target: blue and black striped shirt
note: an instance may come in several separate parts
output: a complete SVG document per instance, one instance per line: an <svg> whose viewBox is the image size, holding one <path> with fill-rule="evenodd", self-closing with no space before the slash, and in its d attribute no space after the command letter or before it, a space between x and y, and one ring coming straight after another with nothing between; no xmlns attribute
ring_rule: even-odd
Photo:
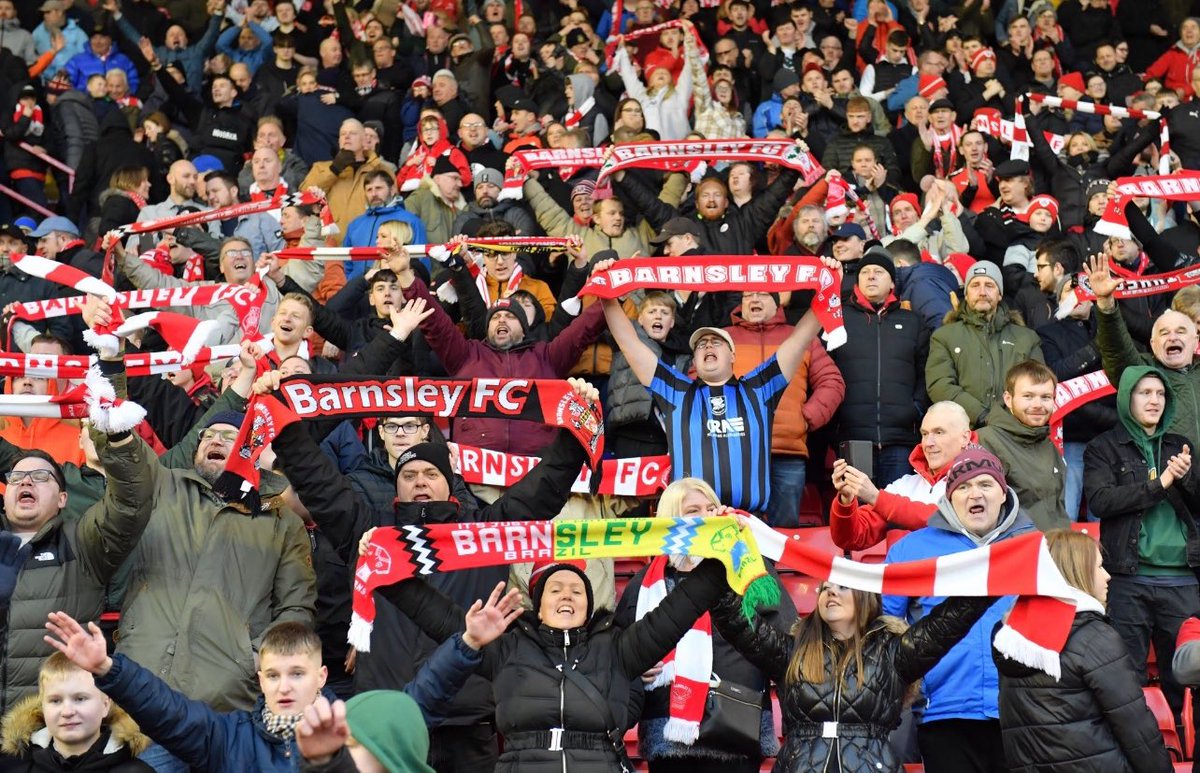
<svg viewBox="0 0 1200 773"><path fill-rule="evenodd" d="M694 380L660 360L649 389L665 418L673 480L688 477L702 478L713 486L722 503L752 512L765 511L769 498L769 474L772 414L788 383L773 356L741 379L733 378L723 385L711 386L698 379Z"/></svg>

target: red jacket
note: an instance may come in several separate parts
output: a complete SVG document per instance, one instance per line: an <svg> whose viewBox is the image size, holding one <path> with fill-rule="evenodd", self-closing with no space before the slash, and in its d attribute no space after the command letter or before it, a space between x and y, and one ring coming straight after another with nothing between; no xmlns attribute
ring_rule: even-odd
<svg viewBox="0 0 1200 773"><path fill-rule="evenodd" d="M909 461L916 472L893 482L880 492L874 505L861 504L856 498L850 505L842 505L839 497L834 498L830 514L830 534L835 544L846 550L863 550L883 541L888 528L915 530L925 527L929 518L938 507L939 494L933 502L925 501L932 498L951 466L947 464L935 474L929 467L922 447L919 443L910 454ZM911 498L905 494L924 494L921 500ZM978 443L976 434L971 432L970 443Z"/></svg>
<svg viewBox="0 0 1200 773"><path fill-rule="evenodd" d="M1147 68L1145 75L1146 79L1154 78L1162 80L1166 88L1175 89L1180 95L1181 99L1185 100L1193 94L1191 83L1191 72L1200 60L1200 51L1189 53L1182 47L1182 43L1178 41Z"/></svg>
<svg viewBox="0 0 1200 773"><path fill-rule="evenodd" d="M808 457L806 442L808 431L825 425L831 420L844 398L845 385L839 370L818 340L814 338L781 398L774 415L771 450L773 454ZM752 324L742 319L740 305L731 315L734 324L725 328L735 342L736 352L733 375L742 377L774 355L780 344L794 331L780 308L774 317L763 324Z"/></svg>
<svg viewBox="0 0 1200 773"><path fill-rule="evenodd" d="M423 298L434 313L420 324L421 331L451 377L464 379L493 378L563 379L576 362L585 348L595 341L605 327L602 304L594 304L577 317L564 331L549 342L526 342L506 351L494 349L484 341L467 339L446 313L421 280L417 279L404 293L406 300ZM556 427L521 420L461 418L454 421L453 441L514 454L538 456L555 439Z"/></svg>

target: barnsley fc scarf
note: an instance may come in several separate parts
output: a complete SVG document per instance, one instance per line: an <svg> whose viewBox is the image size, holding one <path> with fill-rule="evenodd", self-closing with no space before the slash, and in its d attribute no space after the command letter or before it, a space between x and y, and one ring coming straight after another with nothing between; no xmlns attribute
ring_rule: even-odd
<svg viewBox="0 0 1200 773"><path fill-rule="evenodd" d="M627 43L640 38L653 35L657 36L667 29L682 28L682 19L673 19L649 27L630 31L624 34L624 38ZM608 71L613 71L613 59L619 43L616 39L610 38L605 44L605 66ZM701 62L707 65L710 57L706 46L701 37L697 28L693 26L692 35L697 47ZM671 0L661 0L656 3L663 8L671 5ZM614 17L613 22L614 28L620 25L620 17Z"/></svg>
<svg viewBox="0 0 1200 773"><path fill-rule="evenodd" d="M1043 94L1030 93L1019 98L1014 117L1014 127L1011 159L1028 160L1032 144L1029 139L1024 118L1022 100L1027 99L1043 103L1047 107L1064 109L1088 114L1107 115L1138 120L1158 120L1162 117L1160 113L1097 103L1083 100L1067 100ZM1161 175L1168 175L1170 171L1170 140L1168 127L1166 121L1162 121L1160 128L1160 155L1159 170Z"/></svg>
<svg viewBox="0 0 1200 773"><path fill-rule="evenodd" d="M57 379L81 379L85 377L89 366L98 362L95 356L28 354L17 352L0 352L0 377L27 377ZM213 347L202 347L190 358L176 350L127 354L124 358L126 376L140 376L161 375L181 371L195 364L205 365L238 356L240 349L240 344L229 344Z"/></svg>
<svg viewBox="0 0 1200 773"><path fill-rule="evenodd" d="M96 365L86 371L84 381L59 394L47 396L0 394L0 416L65 419L70 418L88 418L102 433L111 434L131 430L145 418L145 410L136 403L116 397L113 386Z"/></svg>
<svg viewBox="0 0 1200 773"><path fill-rule="evenodd" d="M667 740L691 746L697 741L708 694L713 663L711 614L704 612L678 642L675 648L664 657L662 669L652 682L644 686L647 691L670 685L668 720L664 728L664 736ZM640 619L660 605L667 595L665 576L668 557L661 555L652 559L644 575L636 604L636 619Z"/></svg>
<svg viewBox="0 0 1200 773"><path fill-rule="evenodd" d="M1191 202L1200 200L1200 171L1181 170L1175 174L1167 174L1123 177L1116 180L1118 195L1107 199L1105 210L1094 229L1097 233L1127 239L1132 237L1124 210L1131 197L1161 198L1166 200Z"/></svg>
<svg viewBox="0 0 1200 773"><path fill-rule="evenodd" d="M77 291L98 296L111 304L116 299L116 292L109 284L78 269L41 256L14 254L9 256L14 266L26 273L51 282L71 287ZM122 321L119 308L114 308L111 322L106 325L97 325L82 332L85 342L105 356L115 356L119 349L119 342L113 332Z"/></svg>
<svg viewBox="0 0 1200 773"><path fill-rule="evenodd" d="M745 140L731 139L641 142L613 145L611 158L600 167L597 184L613 173L629 168L652 168L670 172L689 171L689 167L698 161L713 163L732 161L745 161L776 164L800 171L805 185L811 186L825 174L825 170L808 150L803 150L792 140L776 139Z"/></svg>
<svg viewBox="0 0 1200 773"><path fill-rule="evenodd" d="M1062 454L1063 447L1062 423L1066 416L1078 408L1092 401L1116 393L1116 389L1112 385L1104 371L1100 370L1072 378L1058 383L1055 393L1055 409L1050 419L1051 439Z"/></svg>
<svg viewBox="0 0 1200 773"><path fill-rule="evenodd" d="M225 471L213 487L230 501L240 499L253 512L257 512L258 459L263 450L286 425L298 420L332 417L361 418L389 416L463 417L528 420L567 429L585 448L593 465L598 462L603 451L602 416L600 403L582 400L564 380L516 379L433 380L410 377L391 380L369 377L348 380L338 376L314 376L286 378L278 390L282 401L271 395L257 395L252 399Z"/></svg>
<svg viewBox="0 0 1200 773"><path fill-rule="evenodd" d="M502 189L498 197L501 200L518 200L523 198L523 185L531 170L558 169L563 180L569 179L581 168L599 168L603 163L604 148L586 147L584 148L552 148L519 150L510 157L510 162L506 168Z"/></svg>
<svg viewBox="0 0 1200 773"><path fill-rule="evenodd" d="M578 294L610 299L618 298L634 290L657 289L685 290L698 292L815 290L812 308L825 332L828 349L835 349L846 340L838 276L814 257L758 256L729 255L724 256L640 258L620 260L606 271L593 273Z"/></svg>
<svg viewBox="0 0 1200 773"><path fill-rule="evenodd" d="M780 588L769 576L750 532L729 517L705 518L669 518L539 521L503 523L451 523L379 528L372 534L367 551L360 556L355 573L349 641L358 651L370 652L370 636L375 616L374 590L419 575L532 561L536 562L684 554L720 560L725 566L727 581L732 589L743 596L744 610L779 602Z"/></svg>
<svg viewBox="0 0 1200 773"><path fill-rule="evenodd" d="M593 482L593 471L585 465L571 488L572 493L609 495L624 497L652 497L669 483L670 467L669 456L663 455L601 460L598 483ZM541 461L540 457L525 456L460 444L450 443L458 449L456 472L469 484L484 485L507 488L516 484ZM0 353L0 375L3 374L4 355Z"/></svg>
<svg viewBox="0 0 1200 773"><path fill-rule="evenodd" d="M999 110L995 108L980 108L976 111L971 123L972 128L1010 145L1014 142L1014 137L1018 132L1016 124L1012 121L1002 118ZM1043 130L1043 135L1054 153L1059 153L1065 145L1065 136ZM1028 135L1024 127L1022 118L1021 136L1027 139Z"/></svg>
<svg viewBox="0 0 1200 773"><path fill-rule="evenodd" d="M1122 280L1122 285L1114 292L1114 297L1118 299L1138 298L1167 293L1173 293L1186 286L1200 284L1200 264L1195 264L1169 273L1127 277ZM1060 304L1055 314L1058 319L1065 318L1079 303L1096 299L1085 274L1081 272L1076 278L1077 284L1072 293L1066 296Z"/></svg>

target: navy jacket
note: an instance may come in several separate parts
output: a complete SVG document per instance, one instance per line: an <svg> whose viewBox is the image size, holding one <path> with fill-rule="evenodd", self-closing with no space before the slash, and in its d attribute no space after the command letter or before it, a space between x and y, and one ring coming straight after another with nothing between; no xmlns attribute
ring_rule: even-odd
<svg viewBox="0 0 1200 773"><path fill-rule="evenodd" d="M109 673L96 679L98 687L126 710L144 733L194 769L221 771L257 771L261 773L299 771L302 758L294 741L285 741L267 732L262 720L264 701L261 695L253 710L219 713L200 701L191 700L172 689L148 670L119 653L113 655L113 665ZM404 689L417 703L429 726L441 722L441 713L482 659L481 653L466 647L458 635L445 641L430 658L426 665ZM323 693L331 702L337 698L330 690Z"/></svg>

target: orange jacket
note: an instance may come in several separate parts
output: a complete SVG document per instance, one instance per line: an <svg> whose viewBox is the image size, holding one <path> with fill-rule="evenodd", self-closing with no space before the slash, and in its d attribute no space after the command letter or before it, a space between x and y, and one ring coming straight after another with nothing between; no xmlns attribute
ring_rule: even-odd
<svg viewBox="0 0 1200 773"><path fill-rule="evenodd" d="M781 398L776 410L772 430L772 454L808 457L806 442L808 429L817 429L830 421L844 398L845 385L840 372L818 340L814 338ZM739 377L744 376L775 354L779 346L793 332L793 326L788 323L782 309L778 309L775 316L765 323L755 324L742 320L740 305L732 314L733 325L725 328L735 342L734 374Z"/></svg>
<svg viewBox="0 0 1200 773"><path fill-rule="evenodd" d="M39 449L46 452L60 464L71 463L82 467L85 462L84 455L79 443L80 426L76 423L54 418L34 418L29 420L29 425L25 426L20 418L12 417L0 417L0 437L21 448L28 449Z"/></svg>

